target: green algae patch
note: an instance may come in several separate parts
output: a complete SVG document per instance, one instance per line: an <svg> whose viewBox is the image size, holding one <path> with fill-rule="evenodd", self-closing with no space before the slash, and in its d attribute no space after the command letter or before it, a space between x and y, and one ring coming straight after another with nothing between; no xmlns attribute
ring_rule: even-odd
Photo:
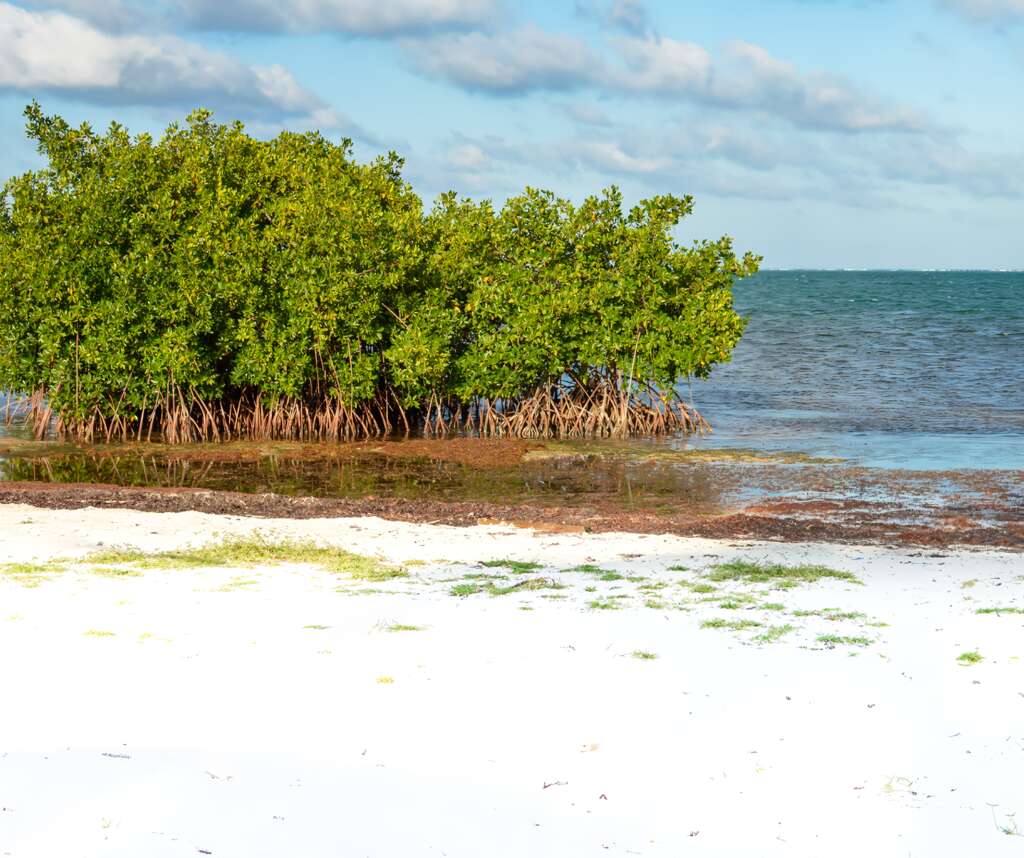
<svg viewBox="0 0 1024 858"><path fill-rule="evenodd" d="M789 624L778 625L770 626L763 632L755 636L754 640L759 642L768 643L773 643L795 630L794 626Z"/></svg>
<svg viewBox="0 0 1024 858"><path fill-rule="evenodd" d="M610 599L597 599L589 601L586 606L590 611L603 611L618 610L623 607L620 602Z"/></svg>
<svg viewBox="0 0 1024 858"><path fill-rule="evenodd" d="M355 579L380 582L409 576L407 571L374 558L356 554L333 546L289 540L276 541L261 536L251 537L230 537L219 542L197 547L189 547L158 552L146 552L131 548L118 548L95 552L83 561L102 567L129 567L133 569L178 569L251 567L265 565L299 564L316 566L335 574L343 574Z"/></svg>
<svg viewBox="0 0 1024 858"><path fill-rule="evenodd" d="M543 568L542 564L532 561L521 561L509 559L493 559L495 560L481 561L479 565L486 568L508 569L514 573L521 573L538 570Z"/></svg>
<svg viewBox="0 0 1024 858"><path fill-rule="evenodd" d="M823 644L829 648L841 645L857 646L861 647L870 646L873 642L871 639L860 636L844 636L832 634L820 635L816 638L817 642Z"/></svg>
<svg viewBox="0 0 1024 858"><path fill-rule="evenodd" d="M764 626L761 622L747 619L733 620L722 618L713 618L701 622L700 627L711 629L725 629L735 631L739 631L754 628L758 628Z"/></svg>
<svg viewBox="0 0 1024 858"><path fill-rule="evenodd" d="M55 575L65 572L67 568L66 564L60 561L52 561L47 563L20 562L0 564L0 578L4 578L27 588L36 588L42 583L49 580Z"/></svg>
<svg viewBox="0 0 1024 858"><path fill-rule="evenodd" d="M565 585L559 583L549 578L529 578L510 584L499 584L492 580L473 580L453 586L449 591L450 595L458 597L463 597L486 593L492 596L503 596L518 592L544 590L558 590L565 589Z"/></svg>
<svg viewBox="0 0 1024 858"><path fill-rule="evenodd" d="M745 561L735 561L715 565L707 576L711 581L737 581L751 583L765 583L786 588L790 588L805 583L814 583L826 578L845 581L858 584L862 583L853 573L820 565L800 565L790 566L779 564L764 564Z"/></svg>

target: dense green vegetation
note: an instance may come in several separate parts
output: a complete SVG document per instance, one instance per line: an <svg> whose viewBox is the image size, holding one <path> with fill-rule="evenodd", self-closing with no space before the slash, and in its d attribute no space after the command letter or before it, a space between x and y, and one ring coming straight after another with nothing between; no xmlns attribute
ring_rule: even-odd
<svg viewBox="0 0 1024 858"><path fill-rule="evenodd" d="M697 429L703 421L675 392L680 379L707 376L715 364L727 360L745 325L732 306L733 281L756 271L758 259L734 254L729 238L680 247L671 232L692 209L691 197L655 196L626 211L615 187L578 205L530 188L499 208L445 194L428 213L401 175L402 161L394 154L361 165L353 160L349 141L335 145L318 134L283 133L269 142L251 138L240 124L220 125L200 110L156 140L113 124L105 134L71 126L33 104L26 111L28 129L47 165L8 181L0 197L0 389L22 394L36 429L84 439L161 437L170 442L234 438L348 438L405 430L446 431L461 428L493 435L552 436L615 435Z"/></svg>

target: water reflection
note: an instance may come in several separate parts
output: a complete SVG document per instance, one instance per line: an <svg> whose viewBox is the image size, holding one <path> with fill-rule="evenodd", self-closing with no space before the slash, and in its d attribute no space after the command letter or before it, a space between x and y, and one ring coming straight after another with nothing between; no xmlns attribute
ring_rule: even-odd
<svg viewBox="0 0 1024 858"><path fill-rule="evenodd" d="M655 445L558 445L558 450L512 464L494 465L476 459L467 462L446 460L442 441L438 458L408 454L413 441L374 449L310 446L293 455L251 446L232 448L200 446L187 451L107 448L62 449L30 444L0 455L0 480L210 490L352 500L379 499L551 507L607 513L638 511L656 516L709 516L740 509L758 514L808 516L832 521L885 519L902 526L912 522L930 526L969 521L982 525L1024 521L1024 480L1020 472L1000 471L920 472L870 468L802 459L759 461L741 457L730 460L701 460Z"/></svg>
<svg viewBox="0 0 1024 858"><path fill-rule="evenodd" d="M483 501L506 503L534 503L576 507L612 504L621 508L675 511L682 506L700 513L711 513L758 493L758 481L748 487L740 484L721 467L706 465L682 468L661 463L598 458L591 456L567 456L498 467L482 467L426 458L399 458L381 455L304 457L270 456L238 461L159 455L80 453L39 456L10 456L0 459L0 480L218 490L336 498L390 497L416 500Z"/></svg>

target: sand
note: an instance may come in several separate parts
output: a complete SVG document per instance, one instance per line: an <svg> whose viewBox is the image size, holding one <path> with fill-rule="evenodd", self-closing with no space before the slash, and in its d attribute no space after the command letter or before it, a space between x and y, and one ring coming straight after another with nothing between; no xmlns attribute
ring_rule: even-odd
<svg viewBox="0 0 1024 858"><path fill-rule="evenodd" d="M100 576L79 565L44 576L0 573L0 650L3 660L3 705L0 709L0 856L453 856L1016 856L1024 854L1024 759L1024 614L977 614L988 607L1024 607L1024 556L966 549L940 553L848 545L745 543L627 534L553 534L499 526L452 528L369 518L295 521L105 510L52 511L12 505L0 507L0 564L82 557L99 548L128 544L151 552L251 532L325 542L408 566L409 578L367 583L308 566L147 570L136 576ZM705 586L713 565L733 560L823 564L854 573L862 583L829 578L790 589L734 581ZM457 597L450 591L479 574L505 575L498 587L540 576L565 587ZM528 572L480 567L481 560L539 561L544 568ZM746 629L701 627L715 618L762 623ZM590 563L624 578L559 570ZM769 628L794 627L775 641L758 640ZM968 650L984 657L974 666L957 661ZM826 643L821 634L868 641Z"/></svg>

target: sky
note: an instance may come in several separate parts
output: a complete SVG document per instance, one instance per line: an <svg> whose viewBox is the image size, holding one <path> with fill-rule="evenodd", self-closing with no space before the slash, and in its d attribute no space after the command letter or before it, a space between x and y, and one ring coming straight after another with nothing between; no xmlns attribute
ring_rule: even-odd
<svg viewBox="0 0 1024 858"><path fill-rule="evenodd" d="M393 149L406 158L405 176L428 205L442 191L501 201L529 184L578 201L615 183L630 202L656 194L694 195L696 212L679 227L680 241L731 235L738 249L759 253L768 268L1024 268L1024 0L553 0L517 3L494 0L0 0L0 180L42 165L24 130L23 108L32 99L76 125L86 120L99 130L116 120L135 132L157 133L198 106L211 108L220 121L242 120L253 134L266 138L284 130L319 130L332 139L351 138L361 161Z"/></svg>

